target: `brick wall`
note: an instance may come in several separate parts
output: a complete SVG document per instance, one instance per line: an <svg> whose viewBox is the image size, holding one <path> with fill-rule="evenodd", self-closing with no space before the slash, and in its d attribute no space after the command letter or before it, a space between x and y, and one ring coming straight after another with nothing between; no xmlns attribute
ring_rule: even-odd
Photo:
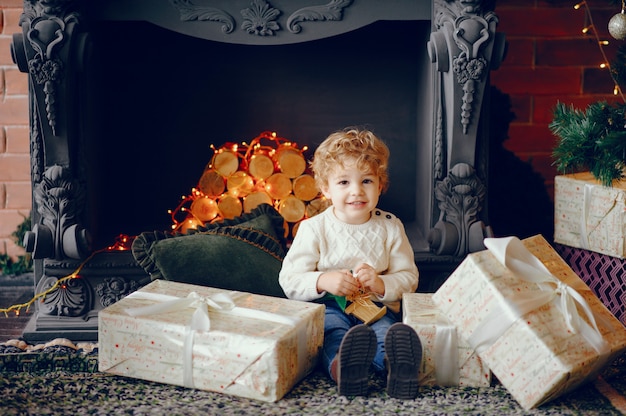
<svg viewBox="0 0 626 416"><path fill-rule="evenodd" d="M11 59L10 48L13 34L20 32L19 19L22 12L23 0L0 0L0 253L7 253L14 257L24 253L23 249L17 245L11 235L30 213L31 207L29 137L28 122L28 82L27 75L19 71Z"/></svg>
<svg viewBox="0 0 626 416"><path fill-rule="evenodd" d="M497 0L496 9L500 22L497 31L505 34L509 44L507 56L501 68L491 73L491 84L510 97L515 118L509 127L509 138L503 145L521 159L530 162L534 170L544 177L548 192L553 199L553 185L556 172L551 154L557 139L551 134L548 125L552 119L552 110L558 101L583 109L592 102L605 100L609 102L621 101L621 97L613 95L614 84L608 69L599 69L604 59L593 34L583 35L581 30L590 23L585 17L584 7L576 11L573 6L580 0ZM621 42L611 37L607 29L610 18L622 9L609 0L587 0L595 27L601 39L610 41L609 45L602 47L609 61L613 60Z"/></svg>
<svg viewBox="0 0 626 416"><path fill-rule="evenodd" d="M581 30L587 23L584 9L574 10L575 0L497 0L496 12L500 19L498 31L504 33L509 43L508 55L501 68L492 72L492 82L501 92L510 96L515 119L510 126L505 147L515 153L519 158L532 164L534 170L544 177L549 194L553 195L553 178L556 173L552 165L551 153L556 140L548 129L554 105L559 101L583 108L589 103L601 100L616 101L612 93L614 84L606 70L598 69L604 59L594 37L582 35ZM2 93L0 101L0 251L15 255L23 253L10 236L31 209L29 162L27 75L19 72L10 57L11 34L22 31L18 24L22 8L22 0L0 0L0 89ZM609 36L607 29L608 20L620 9L608 0L587 0L592 12L592 17L601 37L612 42L604 49L611 60L620 42Z"/></svg>

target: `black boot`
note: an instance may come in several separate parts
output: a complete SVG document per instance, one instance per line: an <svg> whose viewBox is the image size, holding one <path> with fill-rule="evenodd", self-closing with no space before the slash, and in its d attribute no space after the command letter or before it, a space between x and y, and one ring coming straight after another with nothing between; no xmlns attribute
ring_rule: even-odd
<svg viewBox="0 0 626 416"><path fill-rule="evenodd" d="M389 329L385 338L385 351L388 368L387 387L387 392L390 397L406 400L412 400L417 396L418 390L418 376L422 358L422 348L420 340L414 329L409 326L402 323L395 323Z"/></svg>
<svg viewBox="0 0 626 416"><path fill-rule="evenodd" d="M353 327L345 334L334 362L331 365L331 375L333 371L333 366L336 370L336 375L332 374L338 385L338 391L340 395L347 396L362 396L367 395L368 391L369 375L369 370L376 352L376 336L372 329L366 325L358 325Z"/></svg>

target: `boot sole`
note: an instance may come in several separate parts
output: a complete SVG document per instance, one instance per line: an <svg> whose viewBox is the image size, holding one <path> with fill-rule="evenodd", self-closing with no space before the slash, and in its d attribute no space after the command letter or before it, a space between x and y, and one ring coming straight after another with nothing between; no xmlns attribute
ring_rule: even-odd
<svg viewBox="0 0 626 416"><path fill-rule="evenodd" d="M421 364L422 354L422 347L418 336L412 328L402 323L396 323L389 328L385 338L385 347L389 368L387 384L387 392L390 397L406 400L411 400L416 398L419 389L418 380L419 368Z"/></svg>
<svg viewBox="0 0 626 416"><path fill-rule="evenodd" d="M350 329L343 338L338 354L339 358L338 369L338 386L339 394L345 396L363 396L368 394L369 374L369 369L376 353L376 337L372 329L365 325L358 325Z"/></svg>

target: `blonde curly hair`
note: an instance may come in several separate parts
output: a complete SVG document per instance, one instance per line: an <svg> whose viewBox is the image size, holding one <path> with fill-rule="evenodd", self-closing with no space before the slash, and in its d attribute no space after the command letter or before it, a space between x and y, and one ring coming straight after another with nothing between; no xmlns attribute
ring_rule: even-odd
<svg viewBox="0 0 626 416"><path fill-rule="evenodd" d="M317 148L310 166L314 174L317 186L321 189L328 184L328 176L337 166L344 167L347 160L355 160L357 168L364 173L372 173L378 176L382 191L386 191L388 187L388 162L390 153L386 144L371 131L352 127L330 134Z"/></svg>

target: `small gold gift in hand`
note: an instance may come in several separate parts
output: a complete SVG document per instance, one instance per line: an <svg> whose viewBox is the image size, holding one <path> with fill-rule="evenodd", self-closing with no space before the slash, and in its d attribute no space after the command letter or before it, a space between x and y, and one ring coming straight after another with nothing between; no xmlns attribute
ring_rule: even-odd
<svg viewBox="0 0 626 416"><path fill-rule="evenodd" d="M375 304L370 298L369 294L363 294L349 299L352 303L346 307L345 312L354 316L364 322L364 324L370 324L375 322L384 316L387 310L386 306L380 307Z"/></svg>

